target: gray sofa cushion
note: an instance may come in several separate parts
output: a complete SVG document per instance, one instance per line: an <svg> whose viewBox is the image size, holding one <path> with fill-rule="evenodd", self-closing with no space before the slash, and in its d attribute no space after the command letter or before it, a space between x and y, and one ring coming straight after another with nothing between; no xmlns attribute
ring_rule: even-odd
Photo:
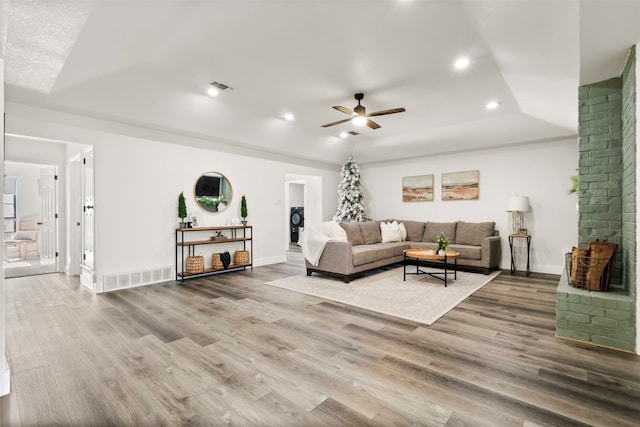
<svg viewBox="0 0 640 427"><path fill-rule="evenodd" d="M352 222L350 223L340 223L340 225L345 231L347 235L347 239L351 244L352 246L363 245L364 243L361 232L360 225L358 222Z"/></svg>
<svg viewBox="0 0 640 427"><path fill-rule="evenodd" d="M352 250L353 254L353 262L354 266L358 266L386 259L392 258L397 250L394 246L386 244L373 244L371 245L366 245L354 246Z"/></svg>
<svg viewBox="0 0 640 427"><path fill-rule="evenodd" d="M413 241L417 242L422 241L422 237L424 233L425 223L418 221L406 221L398 221L404 223L405 227L407 231L407 241Z"/></svg>
<svg viewBox="0 0 640 427"><path fill-rule="evenodd" d="M481 245L483 239L494 235L495 222L468 223L460 220L457 224L455 242L456 244L477 246Z"/></svg>
<svg viewBox="0 0 640 427"><path fill-rule="evenodd" d="M380 224L376 221L368 221L359 223L362 237L364 244L368 244L381 243L381 235Z"/></svg>
<svg viewBox="0 0 640 427"><path fill-rule="evenodd" d="M424 233L422 239L423 242L435 242L439 234L442 233L448 238L451 243L457 240L455 239L456 233L456 222L427 222L426 224Z"/></svg>
<svg viewBox="0 0 640 427"><path fill-rule="evenodd" d="M471 246L467 245L453 244L448 247L448 251L449 250L455 251L460 253L460 258L465 259L480 260L482 255L481 250L481 246Z"/></svg>

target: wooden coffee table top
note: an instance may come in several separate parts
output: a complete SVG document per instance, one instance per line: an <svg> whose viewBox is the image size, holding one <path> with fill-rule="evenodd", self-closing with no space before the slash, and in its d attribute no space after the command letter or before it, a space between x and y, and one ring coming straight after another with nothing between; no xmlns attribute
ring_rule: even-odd
<svg viewBox="0 0 640 427"><path fill-rule="evenodd" d="M435 253L431 253L429 249L405 249L404 252L405 256L407 257L419 259L426 259L445 260L445 255L439 255ZM447 258L455 258L459 257L460 253L455 251L451 251L447 250L446 255Z"/></svg>

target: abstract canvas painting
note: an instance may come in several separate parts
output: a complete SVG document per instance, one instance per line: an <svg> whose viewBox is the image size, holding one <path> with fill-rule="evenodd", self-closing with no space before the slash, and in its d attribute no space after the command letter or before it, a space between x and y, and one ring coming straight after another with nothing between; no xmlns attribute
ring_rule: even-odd
<svg viewBox="0 0 640 427"><path fill-rule="evenodd" d="M426 175L403 177L402 182L402 198L403 202L413 202L434 201L434 174Z"/></svg>
<svg viewBox="0 0 640 427"><path fill-rule="evenodd" d="M467 171L442 174L442 201L457 200L470 200L479 199L479 170L473 170L471 171Z"/></svg>

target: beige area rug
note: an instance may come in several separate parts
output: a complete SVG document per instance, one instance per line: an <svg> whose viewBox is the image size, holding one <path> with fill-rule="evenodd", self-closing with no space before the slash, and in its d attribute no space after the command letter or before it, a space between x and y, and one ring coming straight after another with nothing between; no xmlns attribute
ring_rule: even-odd
<svg viewBox="0 0 640 427"><path fill-rule="evenodd" d="M311 276L299 275L265 283L266 284L340 302L378 312L430 325L476 291L496 277L500 270L487 275L479 273L457 272L457 280L453 281L453 274L448 275L448 285L445 289L443 280L426 275L407 275L406 281L403 281L403 269L400 267L371 274L348 283L315 273ZM442 271L425 268L425 271ZM415 267L411 267L408 271L415 271Z"/></svg>

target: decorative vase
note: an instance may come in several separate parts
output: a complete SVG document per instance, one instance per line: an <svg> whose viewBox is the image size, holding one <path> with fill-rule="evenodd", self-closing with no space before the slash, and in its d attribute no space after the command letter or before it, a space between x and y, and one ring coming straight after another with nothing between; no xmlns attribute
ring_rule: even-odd
<svg viewBox="0 0 640 427"><path fill-rule="evenodd" d="M222 211L226 208L226 204L223 202L219 203L218 203L217 207L217 211Z"/></svg>
<svg viewBox="0 0 640 427"><path fill-rule="evenodd" d="M438 249L438 255L442 255L441 256L445 255L445 251L444 249L440 249L439 251Z"/></svg>
<svg viewBox="0 0 640 427"><path fill-rule="evenodd" d="M244 217L241 222L243 226L246 226L247 225L247 221Z"/></svg>

